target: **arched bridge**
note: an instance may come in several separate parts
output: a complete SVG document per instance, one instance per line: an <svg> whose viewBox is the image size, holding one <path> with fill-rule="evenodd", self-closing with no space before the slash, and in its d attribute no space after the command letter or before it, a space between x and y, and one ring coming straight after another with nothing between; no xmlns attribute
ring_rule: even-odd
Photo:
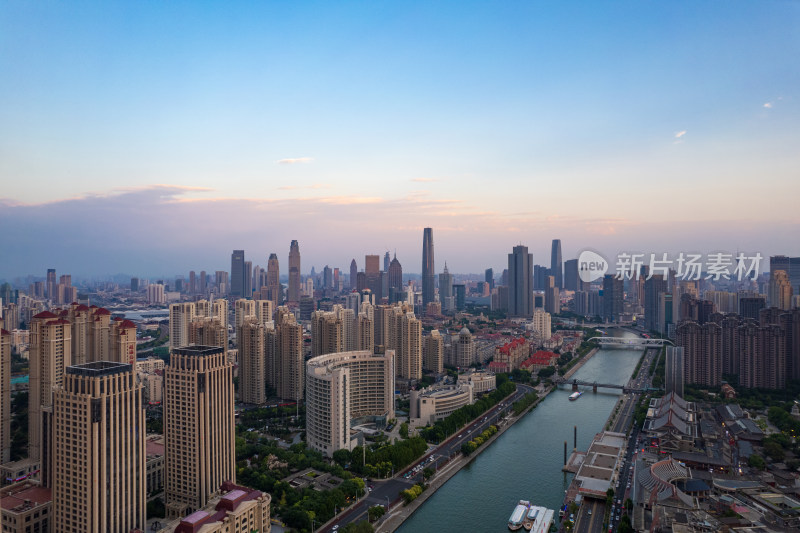
<svg viewBox="0 0 800 533"><path fill-rule="evenodd" d="M590 341L596 341L602 348L655 348L664 346L668 343L674 345L670 340L666 339L642 338L630 338L608 337L593 337L587 340Z"/></svg>

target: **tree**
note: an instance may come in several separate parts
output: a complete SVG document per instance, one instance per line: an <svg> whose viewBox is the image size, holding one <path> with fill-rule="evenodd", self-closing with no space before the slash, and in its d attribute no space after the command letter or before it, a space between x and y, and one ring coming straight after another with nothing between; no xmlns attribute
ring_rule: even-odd
<svg viewBox="0 0 800 533"><path fill-rule="evenodd" d="M409 435L409 424L405 422L403 422L400 426L399 432L400 436L404 439L408 439Z"/></svg>
<svg viewBox="0 0 800 533"><path fill-rule="evenodd" d="M762 470L766 469L766 463L764 459L760 456L756 454L752 454L748 460L748 465L753 468L756 468Z"/></svg>
<svg viewBox="0 0 800 533"><path fill-rule="evenodd" d="M368 508L368 512L369 520L373 522L378 520L385 514L386 510L383 505L379 505Z"/></svg>
<svg viewBox="0 0 800 533"><path fill-rule="evenodd" d="M351 452L343 447L342 449L336 450L333 454L333 460L338 464L343 467L344 467L351 462Z"/></svg>
<svg viewBox="0 0 800 533"><path fill-rule="evenodd" d="M339 530L342 533L374 533L374 527L367 521L359 521L361 522L347 524Z"/></svg>
<svg viewBox="0 0 800 533"><path fill-rule="evenodd" d="M434 470L429 467L425 467L423 470L423 478L426 480L433 476L434 474Z"/></svg>
<svg viewBox="0 0 800 533"><path fill-rule="evenodd" d="M633 502L631 498L627 498L625 502L625 506L629 514L630 512L631 514L633 507Z"/></svg>

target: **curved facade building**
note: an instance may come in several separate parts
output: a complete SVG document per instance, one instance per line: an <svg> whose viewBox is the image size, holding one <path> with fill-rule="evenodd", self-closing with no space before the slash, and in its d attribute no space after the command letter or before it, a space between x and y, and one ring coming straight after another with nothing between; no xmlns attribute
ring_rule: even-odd
<svg viewBox="0 0 800 533"><path fill-rule="evenodd" d="M394 418L394 356L394 350L387 350L382 354L376 354L369 350L360 350L322 355L311 359L306 364L306 438L308 445L329 457L338 449L351 449L354 445L351 430L352 420L370 416Z"/></svg>

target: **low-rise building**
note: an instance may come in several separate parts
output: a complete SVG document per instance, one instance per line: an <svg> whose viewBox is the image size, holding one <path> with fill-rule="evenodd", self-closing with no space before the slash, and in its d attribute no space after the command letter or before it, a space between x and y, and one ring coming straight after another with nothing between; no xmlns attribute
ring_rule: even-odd
<svg viewBox="0 0 800 533"><path fill-rule="evenodd" d="M164 487L164 436L157 434L155 435L149 435L146 440L146 493L150 495L160 492Z"/></svg>
<svg viewBox="0 0 800 533"><path fill-rule="evenodd" d="M459 408L472 403L474 399L472 383L460 382L455 385L435 385L419 390L413 390L410 394L410 426L419 427L434 423L446 417Z"/></svg>
<svg viewBox="0 0 800 533"><path fill-rule="evenodd" d="M491 391L496 388L496 377L494 373L486 371L471 370L471 371L458 375L458 383L464 383L471 384L473 389L473 394L483 394Z"/></svg>
<svg viewBox="0 0 800 533"><path fill-rule="evenodd" d="M52 498L51 489L40 486L37 481L26 480L0 489L0 526L4 533L17 533L48 532L53 529L52 514Z"/></svg>
<svg viewBox="0 0 800 533"><path fill-rule="evenodd" d="M552 352L540 350L521 363L519 368L521 369L530 371L533 375L537 374L541 369L552 366L555 366L558 360L558 355Z"/></svg>
<svg viewBox="0 0 800 533"><path fill-rule="evenodd" d="M190 533L248 533L254 531L261 533L270 533L271 529L270 516L270 508L271 498L269 494L243 486L239 486L226 481L222 486L219 495L212 500L202 509L167 524L159 532Z"/></svg>

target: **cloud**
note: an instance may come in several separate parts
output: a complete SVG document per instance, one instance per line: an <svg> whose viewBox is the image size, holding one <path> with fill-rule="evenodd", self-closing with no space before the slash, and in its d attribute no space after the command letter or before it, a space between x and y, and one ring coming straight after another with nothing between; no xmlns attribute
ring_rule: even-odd
<svg viewBox="0 0 800 533"><path fill-rule="evenodd" d="M333 186L330 184L317 183L315 184L304 186L285 185L285 186L278 187L278 190L291 190L308 189L315 190L324 189L328 189Z"/></svg>
<svg viewBox="0 0 800 533"><path fill-rule="evenodd" d="M680 139L688 132L685 130L681 130L683 131L676 132L674 136L676 139Z"/></svg>
<svg viewBox="0 0 800 533"><path fill-rule="evenodd" d="M773 103L771 102L767 102L763 104L764 109L765 108L770 109L773 107Z"/></svg>
<svg viewBox="0 0 800 533"><path fill-rule="evenodd" d="M426 183L440 181L440 180L436 178L431 178L419 177L417 178L413 178L409 181L415 182Z"/></svg>
<svg viewBox="0 0 800 533"><path fill-rule="evenodd" d="M315 160L311 157L301 157L299 158L287 158L278 160L277 163L285 165L298 164L309 163Z"/></svg>

